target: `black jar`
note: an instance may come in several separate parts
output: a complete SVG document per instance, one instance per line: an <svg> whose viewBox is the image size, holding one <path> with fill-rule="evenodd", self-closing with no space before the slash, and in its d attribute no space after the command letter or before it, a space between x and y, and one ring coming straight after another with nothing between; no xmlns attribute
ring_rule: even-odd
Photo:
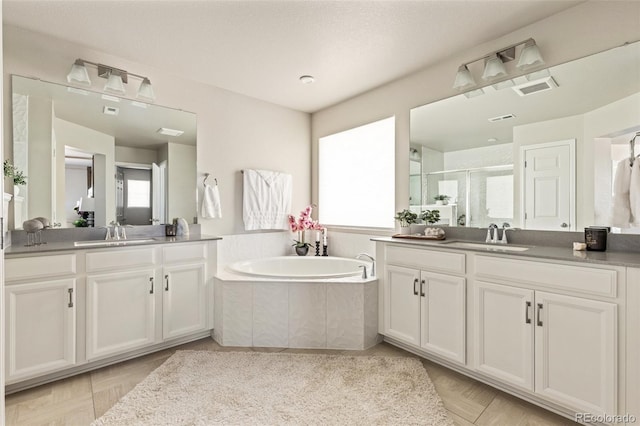
<svg viewBox="0 0 640 426"><path fill-rule="evenodd" d="M585 239L586 247L588 251L605 251L607 244L607 235L610 230L610 227L601 227L594 226L585 228Z"/></svg>

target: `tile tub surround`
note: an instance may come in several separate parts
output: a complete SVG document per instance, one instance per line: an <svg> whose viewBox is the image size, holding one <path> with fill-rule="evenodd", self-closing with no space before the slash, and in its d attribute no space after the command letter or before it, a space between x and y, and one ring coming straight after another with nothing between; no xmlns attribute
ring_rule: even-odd
<svg viewBox="0 0 640 426"><path fill-rule="evenodd" d="M379 341L377 325L378 311L378 282L376 278L366 280L356 277L316 280L269 279L249 277L223 271L218 273L214 281L215 304L214 339L223 346L345 349L365 349L374 345Z"/></svg>

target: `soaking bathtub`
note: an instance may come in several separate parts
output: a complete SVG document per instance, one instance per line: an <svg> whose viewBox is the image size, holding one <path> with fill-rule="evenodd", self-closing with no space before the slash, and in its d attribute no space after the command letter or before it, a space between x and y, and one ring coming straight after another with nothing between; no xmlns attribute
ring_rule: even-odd
<svg viewBox="0 0 640 426"><path fill-rule="evenodd" d="M363 264L370 271L372 262L338 257L292 256L283 256L242 261L231 264L217 274L214 281L214 325L213 338L223 346L341 349L365 349L379 343L378 326L378 281L376 277L362 278Z"/></svg>

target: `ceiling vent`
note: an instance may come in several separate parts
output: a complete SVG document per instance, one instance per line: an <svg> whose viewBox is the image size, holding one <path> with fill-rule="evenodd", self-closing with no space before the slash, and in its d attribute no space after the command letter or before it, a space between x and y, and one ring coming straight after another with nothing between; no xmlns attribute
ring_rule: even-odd
<svg viewBox="0 0 640 426"><path fill-rule="evenodd" d="M184 131L168 128L158 128L157 133L164 135L178 137L176 136L181 136L184 132Z"/></svg>
<svg viewBox="0 0 640 426"><path fill-rule="evenodd" d="M491 118L488 119L489 122L498 122L506 120L515 118L516 116L513 114L506 114L504 115Z"/></svg>
<svg viewBox="0 0 640 426"><path fill-rule="evenodd" d="M104 106L103 109L103 113L107 115L117 116L119 112L119 108L110 106Z"/></svg>
<svg viewBox="0 0 640 426"><path fill-rule="evenodd" d="M527 96L532 94L550 90L554 89L559 87L553 78L554 77L549 76L544 78L532 81L515 86L511 87L518 95L523 96Z"/></svg>

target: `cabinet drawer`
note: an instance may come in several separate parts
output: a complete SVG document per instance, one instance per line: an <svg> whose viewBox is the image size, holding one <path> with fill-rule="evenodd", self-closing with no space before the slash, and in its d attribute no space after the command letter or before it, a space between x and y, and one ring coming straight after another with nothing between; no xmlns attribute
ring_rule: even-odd
<svg viewBox="0 0 640 426"><path fill-rule="evenodd" d="M463 274L465 273L465 255L460 253L456 253L423 249L417 249L387 245L386 248L386 262L391 264L416 268Z"/></svg>
<svg viewBox="0 0 640 426"><path fill-rule="evenodd" d="M163 247L163 259L165 263L170 263L194 261L201 261L207 259L207 245L204 243L190 243L188 244L183 244L175 245L173 244Z"/></svg>
<svg viewBox="0 0 640 426"><path fill-rule="evenodd" d="M477 277L499 279L519 283L532 284L554 289L563 289L588 295L616 297L617 291L617 270L592 267L585 267L556 264L542 262L511 259L483 256L476 256L475 270Z"/></svg>
<svg viewBox="0 0 640 426"><path fill-rule="evenodd" d="M123 268L140 267L145 267L154 266L156 262L155 250L152 248L140 248L136 249L117 249L99 252L88 252L86 255L86 268L87 272L110 270L115 271Z"/></svg>
<svg viewBox="0 0 640 426"><path fill-rule="evenodd" d="M48 277L62 275L70 275L76 273L76 254L66 254L64 255L58 255L16 258L5 259L5 279L8 281Z"/></svg>

